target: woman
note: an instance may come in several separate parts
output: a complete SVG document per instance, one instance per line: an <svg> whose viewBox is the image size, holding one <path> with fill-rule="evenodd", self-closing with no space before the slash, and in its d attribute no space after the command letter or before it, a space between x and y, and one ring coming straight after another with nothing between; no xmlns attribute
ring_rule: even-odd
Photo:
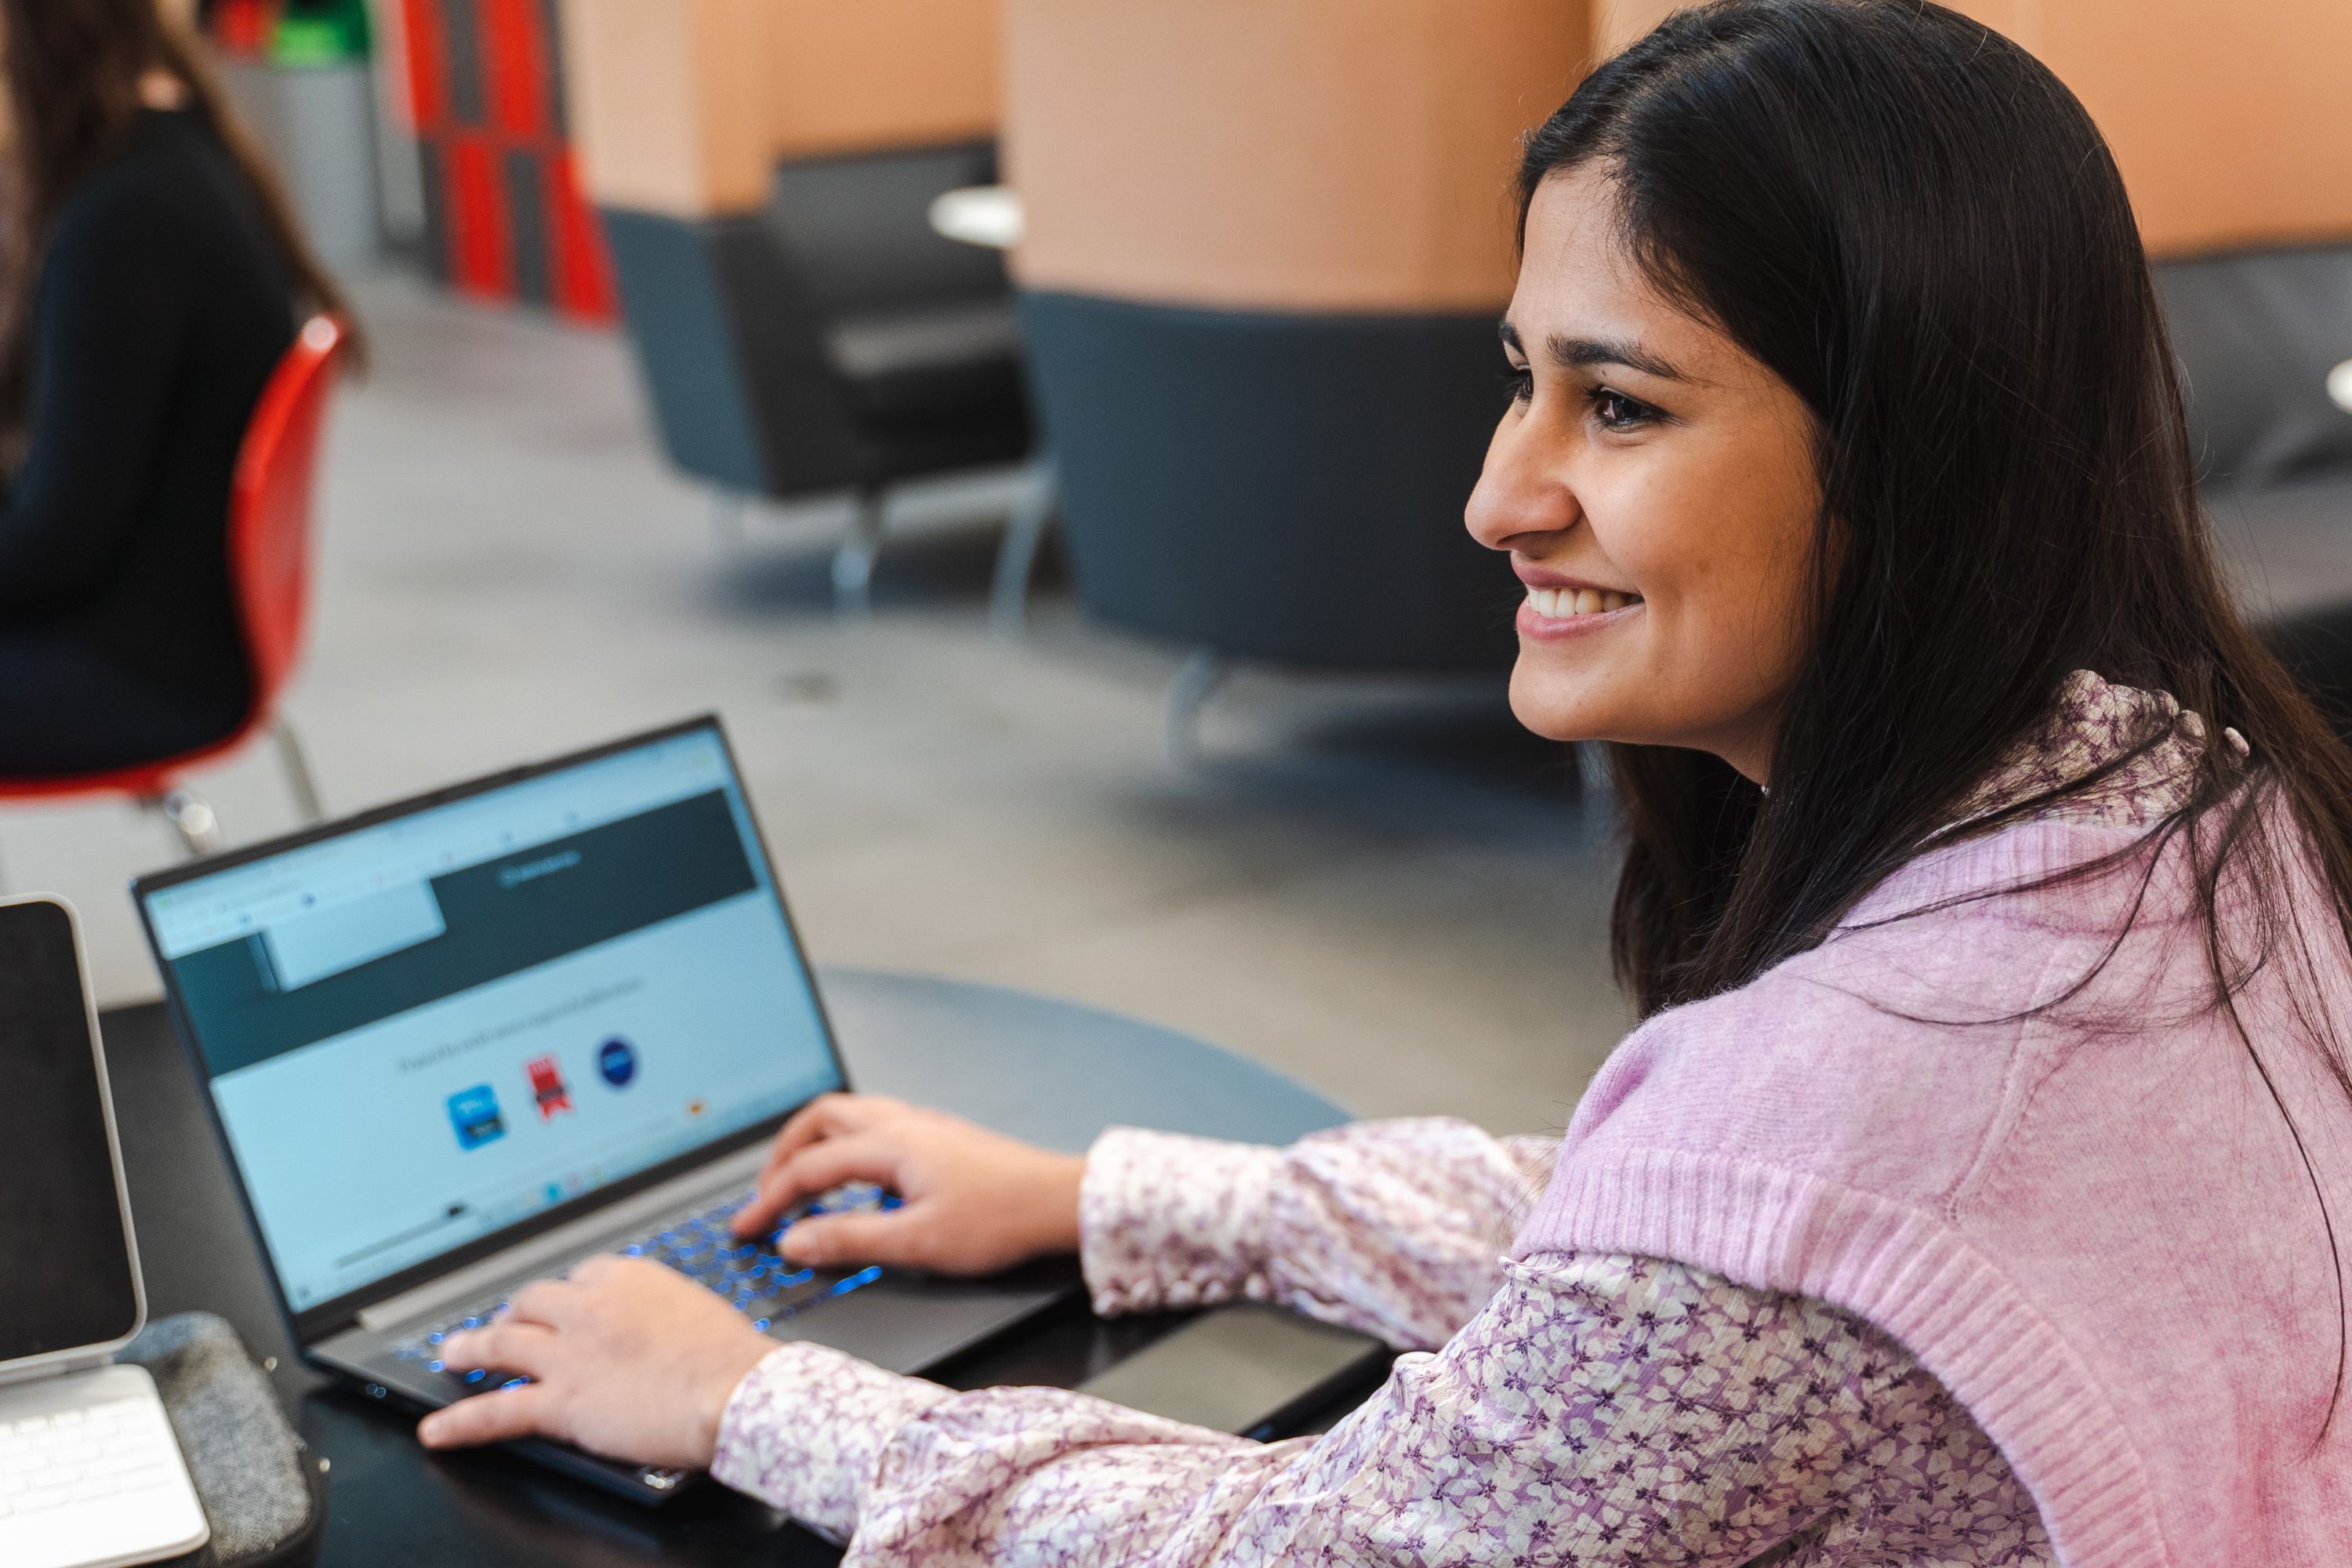
<svg viewBox="0 0 2352 1568"><path fill-rule="evenodd" d="M1502 335L1517 380L1468 515L1527 582L1514 708L1543 735L1610 741L1631 844L1615 905L1615 960L1644 1012L1553 1148L1437 1121L1358 1125L1275 1152L1115 1130L1073 1162L887 1102L823 1101L785 1126L742 1227L753 1235L795 1198L854 1176L895 1184L903 1209L791 1226L788 1255L978 1269L1075 1248L1104 1311L1244 1296L1279 1299L1410 1346L1382 1393L1323 1438L1253 1447L1049 1390L950 1392L803 1345L775 1347L675 1275L609 1259L518 1294L509 1315L447 1352L537 1380L429 1416L435 1446L545 1430L614 1454L692 1464L853 1539L853 1562L2294 1564L2352 1561L2341 1227L2352 1215L2352 1090L2338 1042L2352 975L2352 762L2240 624L2220 587L2146 262L2115 164L2078 103L2022 50L1922 0L1727 0L1680 15L1591 78L1526 149L1521 272Z"/></svg>
<svg viewBox="0 0 2352 1568"><path fill-rule="evenodd" d="M302 241L276 187L185 43L160 19L155 0L0 0L0 44L10 110L0 248L0 451L10 459L0 496L0 778L77 774L166 758L227 736L253 700L227 562L226 517L231 476L247 419L273 367L292 341L298 308L341 310L341 295Z"/></svg>

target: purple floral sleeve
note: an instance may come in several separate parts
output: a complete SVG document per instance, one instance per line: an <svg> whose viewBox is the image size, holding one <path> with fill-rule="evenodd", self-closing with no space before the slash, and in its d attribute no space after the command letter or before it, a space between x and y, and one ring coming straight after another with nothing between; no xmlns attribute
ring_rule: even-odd
<svg viewBox="0 0 2352 1568"><path fill-rule="evenodd" d="M1427 1119L1354 1123L1276 1149L1126 1129L1107 1131L1089 1151L1082 1198L1082 1261L1097 1310L1105 1314L1192 1306L1239 1298L1281 1302L1314 1316L1371 1332L1402 1348L1440 1345L1487 1301L1501 1280L1499 1258L1548 1178L1559 1142L1549 1139L1496 1140L1464 1121Z"/></svg>
<svg viewBox="0 0 2352 1568"><path fill-rule="evenodd" d="M724 1485L758 1497L811 1526L845 1540L854 1529L884 1447L895 1432L931 1405L951 1397L951 1391L920 1380L899 1376L828 1347L796 1342L773 1350L739 1385L723 1415L711 1474Z"/></svg>
<svg viewBox="0 0 2352 1568"><path fill-rule="evenodd" d="M1577 1256L1510 1264L1493 1300L1438 1352L1403 1355L1382 1392L1326 1436L1265 1446L1177 1425L1060 1390L992 1389L956 1394L807 1346L780 1349L738 1391L722 1427L719 1477L838 1532L854 1528L849 1564L1284 1563L1678 1565L1736 1568L1759 1559L1804 1568L1880 1563L2044 1568L2054 1561L2034 1510L1996 1451L1938 1384L1874 1329L1815 1301L1749 1291L1685 1267L1649 1259Z"/></svg>

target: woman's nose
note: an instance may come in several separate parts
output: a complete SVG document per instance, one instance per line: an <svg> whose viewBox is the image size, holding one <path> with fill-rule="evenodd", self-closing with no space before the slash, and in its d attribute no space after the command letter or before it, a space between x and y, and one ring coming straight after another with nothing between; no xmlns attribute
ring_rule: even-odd
<svg viewBox="0 0 2352 1568"><path fill-rule="evenodd" d="M1504 551L1520 547L1533 536L1566 532L1583 518L1580 505L1536 422L1523 412L1507 416L1497 429L1465 512L1465 523L1472 536L1488 548Z"/></svg>

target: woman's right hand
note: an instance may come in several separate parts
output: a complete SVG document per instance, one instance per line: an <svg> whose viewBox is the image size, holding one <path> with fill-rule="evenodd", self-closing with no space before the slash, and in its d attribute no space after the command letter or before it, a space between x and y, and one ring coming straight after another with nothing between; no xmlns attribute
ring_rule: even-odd
<svg viewBox="0 0 2352 1568"><path fill-rule="evenodd" d="M1086 1158L1043 1150L941 1112L877 1096L829 1093L803 1109L782 1126L758 1181L758 1195L734 1217L735 1234L745 1238L767 1235L790 1205L852 1181L873 1182L900 1195L903 1205L892 1210L809 1216L791 1224L778 1245L788 1260L805 1266L896 1265L955 1275L986 1275L1042 1256L1076 1252L1079 1244L1079 1191Z"/></svg>

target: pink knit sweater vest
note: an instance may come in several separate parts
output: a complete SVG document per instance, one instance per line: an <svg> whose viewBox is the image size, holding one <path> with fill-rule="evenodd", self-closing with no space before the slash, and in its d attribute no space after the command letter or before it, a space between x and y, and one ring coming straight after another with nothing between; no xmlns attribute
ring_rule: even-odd
<svg viewBox="0 0 2352 1568"><path fill-rule="evenodd" d="M2326 1430L2346 1320L2317 1196L2282 1113L2225 1013L2214 1011L2191 888L2175 851L2160 863L2132 932L2085 991L2047 1014L2015 1016L2065 994L2105 953L2140 887L2137 871L2037 891L2003 891L2131 843L2133 831L2041 820L1923 856L1874 892L1831 940L1734 993L1658 1015L1621 1044L1577 1109L1556 1175L1514 1249L1656 1255L1713 1270L1750 1288L1804 1294L1855 1312L1902 1342L1964 1403L2031 1491L2067 1568L2305 1568L2352 1563L2352 1386ZM2340 1045L2352 1020L2352 980L2321 891L2299 871L2291 901L2315 958L2307 969L2282 951L2239 998L2239 1013L2302 1137L2352 1268L2352 1107L2297 1029L2290 971ZM2242 942L2252 924L2235 912L2222 929Z"/></svg>

